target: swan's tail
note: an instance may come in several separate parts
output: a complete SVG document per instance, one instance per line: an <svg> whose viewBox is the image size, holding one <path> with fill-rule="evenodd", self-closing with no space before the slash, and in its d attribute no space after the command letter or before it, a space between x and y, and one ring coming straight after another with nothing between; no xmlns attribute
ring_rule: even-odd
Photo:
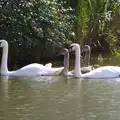
<svg viewBox="0 0 120 120"><path fill-rule="evenodd" d="M49 63L44 66L46 67L52 67L52 63Z"/></svg>
<svg viewBox="0 0 120 120"><path fill-rule="evenodd" d="M54 68L54 69L53 72L54 70L54 75L60 75L62 72L64 68L65 67L62 67L58 68Z"/></svg>
<svg viewBox="0 0 120 120"><path fill-rule="evenodd" d="M59 74L63 71L64 67L56 68L49 67L45 67L45 69L40 73L44 76L52 76L50 75L55 76L53 75L57 76L55 75L61 75Z"/></svg>

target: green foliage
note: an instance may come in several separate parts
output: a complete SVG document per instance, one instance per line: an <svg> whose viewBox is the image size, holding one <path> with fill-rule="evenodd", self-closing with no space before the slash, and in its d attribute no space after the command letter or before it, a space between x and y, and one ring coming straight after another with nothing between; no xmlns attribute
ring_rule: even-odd
<svg viewBox="0 0 120 120"><path fill-rule="evenodd" d="M77 14L77 24L79 25L80 29L79 33L81 33L80 40L81 41L85 39L86 39L87 35L88 35L93 39L98 40L99 36L100 35L106 32L109 33L111 21L113 17L114 17L116 13L119 9L119 5L116 1L110 0L88 0L86 1L82 0L78 0L77 11L76 10ZM90 39L89 37L88 39Z"/></svg>
<svg viewBox="0 0 120 120"><path fill-rule="evenodd" d="M73 26L74 19L71 8L66 8L68 9L63 8L63 4L65 3L60 3L58 4L57 0L34 0L29 1L25 0L24 1L20 0L22 1L16 1L16 4L14 4L10 1L7 2L12 5L10 7L10 12L7 13L9 14L5 14L4 11L1 15L3 24L1 25L4 27L3 23L4 25L8 24L4 30L5 32L6 30L6 35L9 34L8 31L8 25L11 29L12 35L13 36L19 41L18 39L20 39L20 43L22 44L21 40L25 40L24 39L29 41L29 46L31 42L32 43L35 38L38 39L40 40L38 41L42 41L44 40L54 45L60 45L66 42L71 32L72 24ZM3 7L4 9L4 5L2 5ZM4 15L4 19L3 17Z"/></svg>
<svg viewBox="0 0 120 120"><path fill-rule="evenodd" d="M113 52L116 56L120 56L120 50L118 50L115 48L113 48Z"/></svg>
<svg viewBox="0 0 120 120"><path fill-rule="evenodd" d="M74 11L70 7L64 8L64 7L66 3L65 2L61 2L58 0L1 0L0 3L0 37L5 39L9 41L9 43L14 44L14 50L17 51L16 54L20 54L22 50L24 52L29 49L37 46L42 49L40 50L42 51L48 48L45 46L59 47L63 45L68 42L68 39L71 38L72 29L74 21Z"/></svg>
<svg viewBox="0 0 120 120"><path fill-rule="evenodd" d="M80 40L82 41L86 35L88 27L87 23L89 22L89 14L87 14L88 12L88 7L89 3L83 0L78 0L77 9L76 10L77 16L77 20L76 24L77 22L77 27L81 28L80 29L79 33L80 35Z"/></svg>

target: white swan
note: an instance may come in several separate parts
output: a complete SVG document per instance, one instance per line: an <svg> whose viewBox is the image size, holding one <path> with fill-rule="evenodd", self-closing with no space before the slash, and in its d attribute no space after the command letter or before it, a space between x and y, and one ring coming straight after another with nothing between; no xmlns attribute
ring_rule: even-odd
<svg viewBox="0 0 120 120"><path fill-rule="evenodd" d="M8 71L7 63L8 55L8 42L5 40L0 40L0 47L4 48L3 49L2 55L1 68L1 73L2 75L15 76L32 76L41 75L39 76L44 75L59 75L63 69L65 67L56 68L52 68L51 66L53 65L50 63L45 65L45 66L41 64L36 63L30 64L26 66L21 68L21 69L14 71Z"/></svg>
<svg viewBox="0 0 120 120"><path fill-rule="evenodd" d="M81 56L80 52L80 48L79 44L75 43L74 43L70 45L69 48L69 52L74 51L75 51L75 65L74 72L74 76L78 78L94 78L92 79L96 78L100 79L98 78L104 78L102 79L107 78L113 78L120 77L120 67L116 66L104 66L93 70L88 73L84 74L81 73L80 62L80 56Z"/></svg>

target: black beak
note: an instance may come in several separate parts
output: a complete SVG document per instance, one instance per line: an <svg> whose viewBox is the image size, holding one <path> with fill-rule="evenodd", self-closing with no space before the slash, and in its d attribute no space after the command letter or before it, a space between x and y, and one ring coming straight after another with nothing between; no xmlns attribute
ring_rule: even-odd
<svg viewBox="0 0 120 120"><path fill-rule="evenodd" d="M56 56L61 56L61 54L59 53L57 53Z"/></svg>
<svg viewBox="0 0 120 120"><path fill-rule="evenodd" d="M81 49L81 54L83 54L85 52L84 49Z"/></svg>
<svg viewBox="0 0 120 120"><path fill-rule="evenodd" d="M68 49L69 52L72 52L72 46L69 46Z"/></svg>
<svg viewBox="0 0 120 120"><path fill-rule="evenodd" d="M0 46L1 48L1 43L3 42L0 42Z"/></svg>
<svg viewBox="0 0 120 120"><path fill-rule="evenodd" d="M57 51L56 56L60 56L60 52L58 52Z"/></svg>

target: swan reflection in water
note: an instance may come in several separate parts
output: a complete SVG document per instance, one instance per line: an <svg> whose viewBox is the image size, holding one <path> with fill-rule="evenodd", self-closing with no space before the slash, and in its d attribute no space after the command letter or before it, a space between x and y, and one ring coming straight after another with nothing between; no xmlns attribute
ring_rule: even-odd
<svg viewBox="0 0 120 120"><path fill-rule="evenodd" d="M28 88L32 90L36 90L38 86L38 89L47 86L45 87L50 87L51 85L52 84L58 81L58 80L62 80L63 82L68 83L68 80L69 78L61 76L45 76L29 77L19 77L3 76L1 74L0 79L1 82L0 83L1 92L0 90L1 94L4 94L4 98L8 98L8 91L12 89L20 89L18 88L22 89L19 87L23 87L22 88L27 90ZM23 88L24 87L26 88Z"/></svg>
<svg viewBox="0 0 120 120"><path fill-rule="evenodd" d="M1 74L0 79L0 84L1 92L5 99L8 98L8 92L10 81L9 80L9 76L2 76Z"/></svg>

